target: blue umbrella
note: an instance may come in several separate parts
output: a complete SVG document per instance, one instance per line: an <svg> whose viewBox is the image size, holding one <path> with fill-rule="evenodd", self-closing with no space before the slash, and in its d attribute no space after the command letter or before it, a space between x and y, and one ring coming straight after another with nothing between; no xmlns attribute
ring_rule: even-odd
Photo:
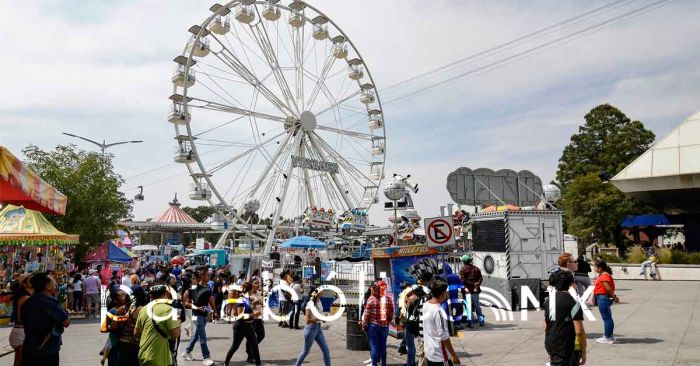
<svg viewBox="0 0 700 366"><path fill-rule="evenodd" d="M327 244L320 241L312 237L306 236L298 236L287 240L282 243L281 248L286 248L288 249L293 248L297 248L304 249L302 248L313 249L323 249L327 248Z"/></svg>

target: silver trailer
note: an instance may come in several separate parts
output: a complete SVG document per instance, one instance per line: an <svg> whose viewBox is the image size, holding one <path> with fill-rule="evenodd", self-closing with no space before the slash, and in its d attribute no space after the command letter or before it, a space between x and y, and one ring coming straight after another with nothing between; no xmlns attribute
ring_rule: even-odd
<svg viewBox="0 0 700 366"><path fill-rule="evenodd" d="M492 305L515 310L520 308L521 286L528 286L531 292L541 300L551 270L558 266L558 257L563 251L563 239L562 212L551 210L522 210L520 211L503 211L476 213L471 216L472 230L472 249L475 265L481 269L484 279L482 287L487 287L501 294L508 302L504 304L498 303Z"/></svg>

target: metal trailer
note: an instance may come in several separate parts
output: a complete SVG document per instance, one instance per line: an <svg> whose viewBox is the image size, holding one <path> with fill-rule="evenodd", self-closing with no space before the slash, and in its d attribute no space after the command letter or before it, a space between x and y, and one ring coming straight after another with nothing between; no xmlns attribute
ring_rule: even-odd
<svg viewBox="0 0 700 366"><path fill-rule="evenodd" d="M471 215L474 264L481 269L484 280L481 288L489 288L483 292L491 294L482 297L482 301L498 307L515 310L520 308L521 288L526 285L542 303L550 271L558 266L558 256L563 252L563 241L562 212L553 210L523 210L519 211L503 211L479 213ZM532 307L532 303L528 301L528 308Z"/></svg>

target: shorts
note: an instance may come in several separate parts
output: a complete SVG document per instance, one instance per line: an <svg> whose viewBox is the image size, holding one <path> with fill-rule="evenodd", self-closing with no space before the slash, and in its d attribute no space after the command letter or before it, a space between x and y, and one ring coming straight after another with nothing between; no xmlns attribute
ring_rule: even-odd
<svg viewBox="0 0 700 366"><path fill-rule="evenodd" d="M86 297L86 305L89 306L95 305L96 306L100 306L100 294L98 293L94 293L90 294L87 294Z"/></svg>
<svg viewBox="0 0 700 366"><path fill-rule="evenodd" d="M24 328L21 328L13 327L9 336L9 342L12 348L16 348L22 346L23 342L24 342L25 336Z"/></svg>

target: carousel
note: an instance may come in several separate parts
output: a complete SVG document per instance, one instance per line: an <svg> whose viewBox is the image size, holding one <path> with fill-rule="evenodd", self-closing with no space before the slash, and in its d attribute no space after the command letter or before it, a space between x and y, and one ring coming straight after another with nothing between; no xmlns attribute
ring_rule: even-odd
<svg viewBox="0 0 700 366"><path fill-rule="evenodd" d="M134 252L143 251L143 248L156 248L163 255L170 256L173 248L179 248L188 244L183 242L184 233L202 233L207 231L211 231L211 225L199 222L183 211L175 193L174 198L163 212L149 221L123 221L118 224L128 227L134 235L142 235L148 233L160 233L160 241L157 243L146 243L140 238L139 245L131 248Z"/></svg>

